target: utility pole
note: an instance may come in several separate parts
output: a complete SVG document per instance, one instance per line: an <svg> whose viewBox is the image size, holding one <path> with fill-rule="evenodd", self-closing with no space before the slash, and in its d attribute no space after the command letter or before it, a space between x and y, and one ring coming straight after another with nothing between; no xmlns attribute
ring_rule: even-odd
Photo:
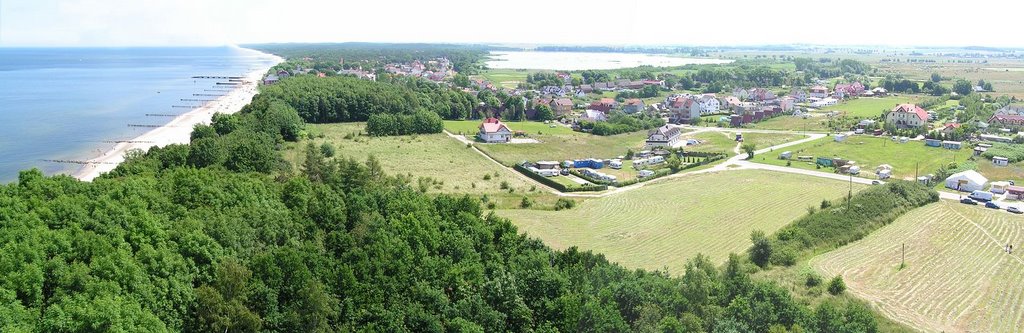
<svg viewBox="0 0 1024 333"><path fill-rule="evenodd" d="M847 211L849 211L851 203L852 197L852 174L851 172L850 177L849 190L847 198Z"/></svg>
<svg viewBox="0 0 1024 333"><path fill-rule="evenodd" d="M905 266L905 243L902 244L902 249L901 262L900 269L904 268Z"/></svg>

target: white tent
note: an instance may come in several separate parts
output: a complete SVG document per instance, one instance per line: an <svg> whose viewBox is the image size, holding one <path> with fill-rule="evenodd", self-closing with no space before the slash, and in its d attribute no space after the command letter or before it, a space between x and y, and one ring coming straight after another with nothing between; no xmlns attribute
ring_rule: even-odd
<svg viewBox="0 0 1024 333"><path fill-rule="evenodd" d="M976 190L983 190L985 184L989 181L979 173L973 170L968 170L948 176L945 181L945 187L952 189L967 192L972 192Z"/></svg>

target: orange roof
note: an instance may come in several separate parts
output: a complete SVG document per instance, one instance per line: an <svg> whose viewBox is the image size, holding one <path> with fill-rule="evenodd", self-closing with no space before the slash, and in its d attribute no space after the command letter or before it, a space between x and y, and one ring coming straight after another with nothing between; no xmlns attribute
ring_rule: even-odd
<svg viewBox="0 0 1024 333"><path fill-rule="evenodd" d="M895 107L891 112L901 112L912 113L914 114L923 121L928 120L928 115L926 111L922 108L914 104L900 104Z"/></svg>

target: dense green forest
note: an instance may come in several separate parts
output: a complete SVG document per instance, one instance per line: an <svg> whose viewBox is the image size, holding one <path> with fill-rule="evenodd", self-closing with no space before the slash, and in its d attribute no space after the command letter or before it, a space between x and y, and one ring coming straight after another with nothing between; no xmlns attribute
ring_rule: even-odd
<svg viewBox="0 0 1024 333"><path fill-rule="evenodd" d="M189 145L175 145L133 153L112 172L88 183L65 176L44 177L38 170L22 171L17 182L0 188L0 332L321 332L344 331L428 332L627 332L873 332L878 329L869 309L857 303L828 301L813 308L794 300L788 290L771 282L752 281L748 274L757 268L735 255L721 268L702 255L688 260L684 276L622 268L597 254L575 250L556 251L518 232L513 224L484 211L477 197L420 194L407 176L389 176L374 158L363 161L346 158L344 150L328 156L318 147L307 148L303 166L293 166L281 159L280 144L304 138L303 119L324 111L302 101L336 98L333 103L365 103L341 113L350 119L364 119L374 114L410 114L422 106L416 94L345 78L322 80L338 86L318 91L315 85L289 87L288 81L305 82L293 77L259 95L237 115L217 115L211 125L196 126Z"/></svg>
<svg viewBox="0 0 1024 333"><path fill-rule="evenodd" d="M371 114L412 114L417 110L422 109L433 112L445 119L463 119L472 117L477 98L471 94L415 78L400 78L389 81L376 82L347 77L330 77L322 78L306 75L287 78L276 84L262 87L261 93L257 96L256 100L278 100L283 101L296 110L301 118L310 123L318 123L366 121Z"/></svg>
<svg viewBox="0 0 1024 333"><path fill-rule="evenodd" d="M456 71L467 75L476 73L481 67L482 61L489 51L497 48L483 45L429 44L408 43L402 44L355 43L285 43L283 44L263 44L245 45L244 47L278 55L290 60L309 59L306 63L309 67L322 71L337 71L343 68L361 67L367 69L375 69L389 63L407 63L417 60L423 61L444 57L450 60Z"/></svg>

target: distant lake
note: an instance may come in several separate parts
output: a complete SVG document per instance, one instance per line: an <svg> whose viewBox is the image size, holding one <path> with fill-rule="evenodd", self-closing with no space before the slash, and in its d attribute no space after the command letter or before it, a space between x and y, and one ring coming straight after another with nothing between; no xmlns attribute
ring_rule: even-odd
<svg viewBox="0 0 1024 333"><path fill-rule="evenodd" d="M675 66L681 66L691 64L720 64L733 62L732 60L674 57L662 55L631 53L575 52L506 51L492 51L490 60L485 63L490 69L531 69L564 70L609 69L629 68L647 65L658 67Z"/></svg>

